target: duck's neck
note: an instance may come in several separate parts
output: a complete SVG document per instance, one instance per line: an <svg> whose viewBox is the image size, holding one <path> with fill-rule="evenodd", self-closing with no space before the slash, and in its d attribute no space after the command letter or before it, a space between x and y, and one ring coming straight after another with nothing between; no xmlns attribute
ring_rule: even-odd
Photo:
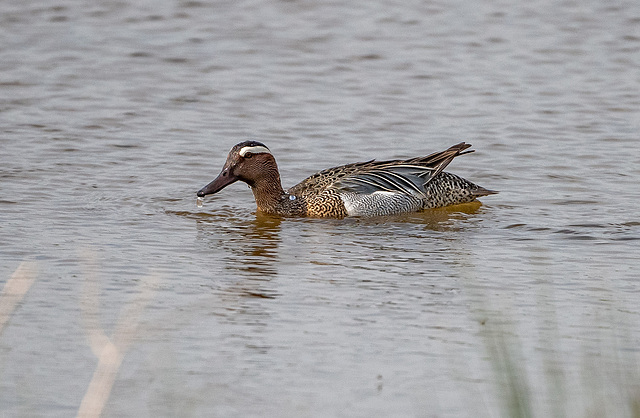
<svg viewBox="0 0 640 418"><path fill-rule="evenodd" d="M258 210L267 213L277 213L285 194L281 184L279 173L276 165L274 165L264 172L262 174L259 178L249 184L254 195Z"/></svg>

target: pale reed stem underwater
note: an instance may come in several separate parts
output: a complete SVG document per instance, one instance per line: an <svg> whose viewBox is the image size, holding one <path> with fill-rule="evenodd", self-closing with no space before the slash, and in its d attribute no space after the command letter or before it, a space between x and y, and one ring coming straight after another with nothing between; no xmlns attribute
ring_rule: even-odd
<svg viewBox="0 0 640 418"><path fill-rule="evenodd" d="M140 316L152 298L154 289L159 280L158 276L153 274L145 277L139 282L139 292L136 298L132 301L121 312L111 339L107 337L103 329L99 326L98 315L98 283L95 272L95 262L92 262L93 268L88 273L84 284L80 303L86 336L93 353L99 359L98 364L78 411L77 417L98 417L102 414L105 405L110 395L116 376L125 354L137 333ZM90 257L92 261L95 257Z"/></svg>
<svg viewBox="0 0 640 418"><path fill-rule="evenodd" d="M37 271L37 265L33 262L22 262L15 271L7 282L6 282L0 295L0 336L2 333L3 329L17 305L21 301L32 285L35 280Z"/></svg>

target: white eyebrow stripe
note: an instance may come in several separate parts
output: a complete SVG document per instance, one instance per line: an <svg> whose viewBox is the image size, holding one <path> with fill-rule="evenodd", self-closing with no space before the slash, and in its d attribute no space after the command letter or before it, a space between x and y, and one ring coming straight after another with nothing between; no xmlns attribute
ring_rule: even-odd
<svg viewBox="0 0 640 418"><path fill-rule="evenodd" d="M270 150L264 146L258 146L260 145L256 146L246 146L242 148L238 152L240 156L244 157L247 152L250 152L255 154L258 153L266 153L271 154Z"/></svg>

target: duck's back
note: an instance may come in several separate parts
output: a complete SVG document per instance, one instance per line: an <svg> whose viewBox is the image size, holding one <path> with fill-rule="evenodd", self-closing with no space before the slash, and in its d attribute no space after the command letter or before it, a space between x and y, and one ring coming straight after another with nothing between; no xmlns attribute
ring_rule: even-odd
<svg viewBox="0 0 640 418"><path fill-rule="evenodd" d="M363 168L375 161L366 162L343 165L323 170L310 176L288 190L289 193L298 196L303 196L316 195L324 191L333 187L335 183L344 178L363 170Z"/></svg>
<svg viewBox="0 0 640 418"><path fill-rule="evenodd" d="M426 209L470 202L479 197L494 193L456 175L442 171L456 156L473 151L465 151L471 145L460 143L444 151L407 160L371 161L344 165L321 171L309 177L290 189L288 193L304 200L307 205L308 216L375 216L405 213Z"/></svg>

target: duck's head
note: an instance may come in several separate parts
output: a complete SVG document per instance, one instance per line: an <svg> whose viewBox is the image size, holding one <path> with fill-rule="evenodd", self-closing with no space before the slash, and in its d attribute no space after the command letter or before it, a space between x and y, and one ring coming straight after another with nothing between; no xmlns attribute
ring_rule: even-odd
<svg viewBox="0 0 640 418"><path fill-rule="evenodd" d="M268 178L279 183L279 178L277 166L274 158L269 149L262 143L255 141L246 141L236 145L230 150L225 164L220 174L211 182L197 192L197 196L200 197L218 192L227 186L239 180L243 181L253 188L259 180Z"/></svg>

